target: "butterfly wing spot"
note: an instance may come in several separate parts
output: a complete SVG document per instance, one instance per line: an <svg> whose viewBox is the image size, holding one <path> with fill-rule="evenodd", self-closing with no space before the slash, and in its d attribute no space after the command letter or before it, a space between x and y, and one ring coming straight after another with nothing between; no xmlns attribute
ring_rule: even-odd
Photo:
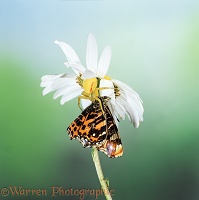
<svg viewBox="0 0 199 200"><path fill-rule="evenodd" d="M82 127L82 130L85 130L86 128L86 126L84 124Z"/></svg>
<svg viewBox="0 0 199 200"><path fill-rule="evenodd" d="M87 139L88 138L82 138L84 137L80 138L79 140L83 145L83 147L89 147L90 143Z"/></svg>

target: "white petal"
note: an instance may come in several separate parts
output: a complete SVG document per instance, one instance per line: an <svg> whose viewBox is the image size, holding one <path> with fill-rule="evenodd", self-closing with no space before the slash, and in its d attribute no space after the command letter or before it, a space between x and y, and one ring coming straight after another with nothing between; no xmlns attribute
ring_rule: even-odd
<svg viewBox="0 0 199 200"><path fill-rule="evenodd" d="M85 80L86 79L92 78L97 76L96 75L93 71L87 70L86 69L83 73L81 78Z"/></svg>
<svg viewBox="0 0 199 200"><path fill-rule="evenodd" d="M129 102L128 99L128 97L124 94L126 93L119 92L122 94L118 97L116 98L120 98L120 99L122 103L123 108L128 117L131 122L132 123L133 123L136 128L138 128L140 120L141 122L142 120L142 116L139 115L136 104L135 105L134 101Z"/></svg>
<svg viewBox="0 0 199 200"><path fill-rule="evenodd" d="M116 111L117 112L119 117L124 120L125 118L125 109L123 105L123 103L118 96L115 101L115 106L114 107Z"/></svg>
<svg viewBox="0 0 199 200"><path fill-rule="evenodd" d="M64 74L59 74L57 75L44 75L41 79L42 83L56 79L60 77L61 76L66 75ZM42 87L45 87L43 86L39 85Z"/></svg>
<svg viewBox="0 0 199 200"><path fill-rule="evenodd" d="M87 108L90 104L91 105L92 102L90 100L86 99L81 99L81 104L83 109Z"/></svg>
<svg viewBox="0 0 199 200"><path fill-rule="evenodd" d="M97 70L98 55L98 52L97 43L93 34L90 33L88 36L87 46L86 59L87 69L93 71L95 74Z"/></svg>
<svg viewBox="0 0 199 200"><path fill-rule="evenodd" d="M140 97L139 96L131 87L124 83L118 80L112 80L118 87L120 90L120 96L128 105L128 107L131 107L129 111L132 112L137 113L136 116L134 116L136 122L137 116L139 119L139 121L143 121L143 115L144 109L142 103L143 103ZM139 123L135 122L135 126L139 127ZM130 114L132 118L132 114L130 112Z"/></svg>
<svg viewBox="0 0 199 200"><path fill-rule="evenodd" d="M79 89L77 90L81 89L83 92L83 90L77 83L73 83L75 84L68 85L59 89L60 90L57 90L53 97L53 99L55 99L61 96L63 96L69 94L71 90L75 89Z"/></svg>
<svg viewBox="0 0 199 200"><path fill-rule="evenodd" d="M99 77L103 78L107 73L110 63L111 57L111 48L109 45L105 47L103 51L99 60L97 72L97 75L99 75Z"/></svg>
<svg viewBox="0 0 199 200"><path fill-rule="evenodd" d="M143 117L144 109L142 103L137 99L135 99L133 95L126 95L127 97L127 101L137 112L139 116L141 122L142 120L143 122Z"/></svg>
<svg viewBox="0 0 199 200"><path fill-rule="evenodd" d="M60 46L64 53L68 61L68 62L80 64L80 61L76 53L71 46L67 44L64 42L62 42L57 40L56 39L55 44L58 44Z"/></svg>
<svg viewBox="0 0 199 200"><path fill-rule="evenodd" d="M72 88L69 90L68 90L67 94L65 94L62 98L60 104L61 102L61 106L62 105L66 102L80 95L83 90L80 88L79 88L75 87L77 88Z"/></svg>
<svg viewBox="0 0 199 200"><path fill-rule="evenodd" d="M51 85L46 87L43 91L42 94L45 95L48 93L52 92L53 91L58 90L64 87L68 86L72 84L75 84L75 80L73 83L71 81L67 83L67 81L65 80L61 82L59 81L58 83L58 81L55 83Z"/></svg>
<svg viewBox="0 0 199 200"><path fill-rule="evenodd" d="M123 97L125 97L125 101L129 103L134 109L135 110L136 110L139 116L141 122L142 120L143 122L143 113L144 111L143 106L140 100L132 93L130 93L127 91L120 90L120 95L121 99Z"/></svg>
<svg viewBox="0 0 199 200"><path fill-rule="evenodd" d="M44 87L52 87L52 91L60 88L66 86L64 85L68 85L76 83L76 79L68 78L58 78L60 79L56 79L51 81L42 82L41 85Z"/></svg>
<svg viewBox="0 0 199 200"><path fill-rule="evenodd" d="M119 126L119 122L118 117L119 119L118 115L117 110L116 112L115 108L111 102L112 101L108 101L107 104L110 110L115 122L118 128Z"/></svg>
<svg viewBox="0 0 199 200"><path fill-rule="evenodd" d="M67 86L67 85L76 84L76 79L70 75L65 74L62 74L58 75L47 75L42 77L41 87L45 87L45 88L42 93L44 94L42 95L45 95L50 92L54 91ZM68 77L72 77L73 78L68 78Z"/></svg>
<svg viewBox="0 0 199 200"><path fill-rule="evenodd" d="M130 109L128 103L123 99L125 98L123 98L120 96L118 96L116 101L118 106L122 108L121 109L125 112L128 117L130 122L133 123L134 121L134 117L132 117L133 113L130 112Z"/></svg>
<svg viewBox="0 0 199 200"><path fill-rule="evenodd" d="M133 108L131 105L132 104L126 103L125 104L126 110L130 117L130 120L133 124L135 128L138 128L139 126L139 117L137 111L134 109Z"/></svg>
<svg viewBox="0 0 199 200"><path fill-rule="evenodd" d="M84 66L80 64L67 62L63 64L66 65L64 66L71 67L77 75L81 74L86 70Z"/></svg>
<svg viewBox="0 0 199 200"><path fill-rule="evenodd" d="M112 82L108 80L105 79L101 79L100 81L99 88L102 88L99 90L100 96L107 96L111 98L113 101L115 98L114 87Z"/></svg>
<svg viewBox="0 0 199 200"><path fill-rule="evenodd" d="M112 79L113 84L114 83L120 88L126 91L130 91L128 92L133 93L142 103L142 101L138 94L129 86L123 82L115 79Z"/></svg>

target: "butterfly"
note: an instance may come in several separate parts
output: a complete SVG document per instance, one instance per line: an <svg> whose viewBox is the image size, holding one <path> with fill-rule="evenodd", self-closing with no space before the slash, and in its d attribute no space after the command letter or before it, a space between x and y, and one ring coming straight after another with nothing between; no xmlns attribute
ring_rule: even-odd
<svg viewBox="0 0 199 200"><path fill-rule="evenodd" d="M77 138L84 147L91 147L95 146L98 150L105 153L108 157L113 158L117 157L122 156L123 150L122 143L119 134L118 129L107 103L110 97L103 96L105 97L100 97L96 100L89 106L71 123L67 129L69 135L71 140Z"/></svg>

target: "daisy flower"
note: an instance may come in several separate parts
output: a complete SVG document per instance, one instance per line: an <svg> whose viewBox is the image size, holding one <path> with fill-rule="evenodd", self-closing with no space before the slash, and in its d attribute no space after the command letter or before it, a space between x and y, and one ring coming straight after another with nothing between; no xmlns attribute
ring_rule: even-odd
<svg viewBox="0 0 199 200"><path fill-rule="evenodd" d="M89 33L87 44L86 59L86 68L82 65L79 58L73 48L69 45L63 42L59 41L54 42L59 45L63 51L67 59L66 66L72 68L74 73L66 73L55 75L46 75L41 78L41 84L40 86L45 88L43 91L43 96L51 92L56 91L53 97L55 99L61 96L61 100L60 102L62 105L66 102L76 97L80 98L83 109L85 109L94 100L99 96L107 96L111 99L109 100L108 105L111 111L117 125L118 127L118 119L125 119L125 114L127 115L130 121L136 128L139 127L139 123L143 120L143 114L144 110L142 105L142 101L138 94L129 86L121 81L110 78L106 75L110 64L111 56L111 48L108 44L103 51L98 61L98 50L97 43L93 34Z"/></svg>

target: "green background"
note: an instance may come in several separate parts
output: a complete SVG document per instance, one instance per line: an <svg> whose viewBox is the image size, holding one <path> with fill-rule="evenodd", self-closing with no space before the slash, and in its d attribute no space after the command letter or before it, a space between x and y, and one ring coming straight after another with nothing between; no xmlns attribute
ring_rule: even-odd
<svg viewBox="0 0 199 200"><path fill-rule="evenodd" d="M80 113L76 98L61 107L59 100L52 100L53 93L43 97L40 86L41 76L48 74L56 74L71 71L62 64L67 61L60 48L54 44L55 39L65 41L73 47L79 56L83 64L85 64L86 45L88 33L92 32L96 36L100 54L106 44L110 44L112 48L112 57L108 76L123 81L135 89L141 97L144 103L144 121L137 130L128 120L121 121L119 129L124 149L124 154L121 158L113 159L107 158L104 153L99 153L104 174L110 180L110 188L114 190L113 199L154 200L199 200L199 104L199 2L192 0L175 1L167 0L115 1L111 0L93 1L70 1L46 0L42 1L8 0L2 0L0 4L0 191L0 199L6 200L19 199L80 199L78 195L50 197L50 186L61 186L67 189L99 189L100 186L91 156L91 149L84 149L78 141L70 141L65 129ZM22 187L28 189L46 189L48 192L47 196L39 196L34 195L22 196L3 195L3 188L12 186ZM94 196L86 195L84 199L95 199ZM105 199L101 195L98 199Z"/></svg>

